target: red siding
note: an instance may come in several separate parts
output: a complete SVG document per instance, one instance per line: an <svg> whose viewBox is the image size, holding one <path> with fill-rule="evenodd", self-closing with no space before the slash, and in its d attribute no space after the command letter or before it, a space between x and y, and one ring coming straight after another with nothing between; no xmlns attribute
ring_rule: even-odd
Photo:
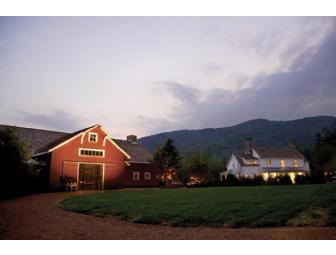
<svg viewBox="0 0 336 255"><path fill-rule="evenodd" d="M150 164L132 164L131 166L127 166L125 169L124 177L124 186L132 187L143 186L147 187L152 186L157 186L159 185L159 181L157 177L158 173ZM144 176L146 171L151 173L151 179L149 180L145 180ZM139 172L139 180L133 180L133 172Z"/></svg>
<svg viewBox="0 0 336 255"><path fill-rule="evenodd" d="M100 127L97 127L84 134L83 141L81 142L82 137L81 135L52 151L51 155L50 178L50 189L58 189L62 187L60 181L59 182L61 176L68 176L77 179L78 173L78 163L99 163L104 164L104 188L108 188L119 187L123 185L123 180L125 156L117 147L107 140L104 147L103 143L106 133L102 131ZM96 149L100 149L105 150L104 157L86 156L79 156L79 148ZM89 132L93 132L98 134L98 142L96 143L88 141Z"/></svg>

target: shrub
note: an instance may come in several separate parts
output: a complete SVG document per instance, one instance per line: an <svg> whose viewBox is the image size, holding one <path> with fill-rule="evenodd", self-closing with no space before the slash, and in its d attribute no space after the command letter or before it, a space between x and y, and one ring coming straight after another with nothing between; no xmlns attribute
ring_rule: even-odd
<svg viewBox="0 0 336 255"><path fill-rule="evenodd" d="M264 185L265 182L263 177L260 175L255 175L253 179L254 185Z"/></svg>
<svg viewBox="0 0 336 255"><path fill-rule="evenodd" d="M280 178L273 177L269 177L266 182L268 185L279 185L280 184L279 179Z"/></svg>
<svg viewBox="0 0 336 255"><path fill-rule="evenodd" d="M255 175L253 178L247 177L241 177L239 180L240 185L247 186L263 185L265 183L263 177L259 175Z"/></svg>
<svg viewBox="0 0 336 255"><path fill-rule="evenodd" d="M309 178L311 183L316 184L322 184L326 183L326 179L324 175L320 173L313 173Z"/></svg>
<svg viewBox="0 0 336 255"><path fill-rule="evenodd" d="M302 175L297 175L295 178L295 184L306 184L308 180L307 180L306 176Z"/></svg>
<svg viewBox="0 0 336 255"><path fill-rule="evenodd" d="M239 180L236 176L232 174L228 174L225 180L225 183L224 184L228 186L238 186L239 184Z"/></svg>
<svg viewBox="0 0 336 255"><path fill-rule="evenodd" d="M242 176L244 177L240 177L239 180L240 185L246 186L250 186L254 185L254 182L252 178L246 177Z"/></svg>
<svg viewBox="0 0 336 255"><path fill-rule="evenodd" d="M292 180L291 179L288 175L283 175L285 176L281 176L279 179L279 183L283 185L288 185L292 184Z"/></svg>

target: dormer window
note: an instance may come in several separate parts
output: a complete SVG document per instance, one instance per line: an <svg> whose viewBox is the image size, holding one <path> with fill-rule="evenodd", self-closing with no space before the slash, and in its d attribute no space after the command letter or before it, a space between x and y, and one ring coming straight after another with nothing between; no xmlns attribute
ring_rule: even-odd
<svg viewBox="0 0 336 255"><path fill-rule="evenodd" d="M89 142L98 142L98 137L97 133L93 133L91 131L89 134Z"/></svg>

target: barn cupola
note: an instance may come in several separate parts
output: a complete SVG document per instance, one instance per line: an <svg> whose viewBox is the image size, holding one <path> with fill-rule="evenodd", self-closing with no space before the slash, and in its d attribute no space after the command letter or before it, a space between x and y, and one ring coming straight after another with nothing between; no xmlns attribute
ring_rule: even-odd
<svg viewBox="0 0 336 255"><path fill-rule="evenodd" d="M137 144L137 136L135 135L128 135L126 139L127 141L133 143L133 144Z"/></svg>
<svg viewBox="0 0 336 255"><path fill-rule="evenodd" d="M252 150L253 146L252 142L252 138L247 138L245 139L245 143L244 154L247 155L252 156Z"/></svg>

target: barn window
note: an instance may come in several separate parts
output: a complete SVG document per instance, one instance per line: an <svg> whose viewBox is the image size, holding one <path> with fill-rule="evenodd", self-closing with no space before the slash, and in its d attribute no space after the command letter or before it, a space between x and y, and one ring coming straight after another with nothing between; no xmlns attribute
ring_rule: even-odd
<svg viewBox="0 0 336 255"><path fill-rule="evenodd" d="M98 137L97 133L95 133L89 132L89 142L98 142Z"/></svg>
<svg viewBox="0 0 336 255"><path fill-rule="evenodd" d="M133 172L133 180L139 180L140 179L140 175L139 172Z"/></svg>
<svg viewBox="0 0 336 255"><path fill-rule="evenodd" d="M83 148L79 149L79 155L84 156L89 156L100 157L104 157L104 150L100 150L88 149L81 149Z"/></svg>
<svg viewBox="0 0 336 255"><path fill-rule="evenodd" d="M151 178L151 173L149 172L145 172L144 175L144 179L146 180L150 180Z"/></svg>

